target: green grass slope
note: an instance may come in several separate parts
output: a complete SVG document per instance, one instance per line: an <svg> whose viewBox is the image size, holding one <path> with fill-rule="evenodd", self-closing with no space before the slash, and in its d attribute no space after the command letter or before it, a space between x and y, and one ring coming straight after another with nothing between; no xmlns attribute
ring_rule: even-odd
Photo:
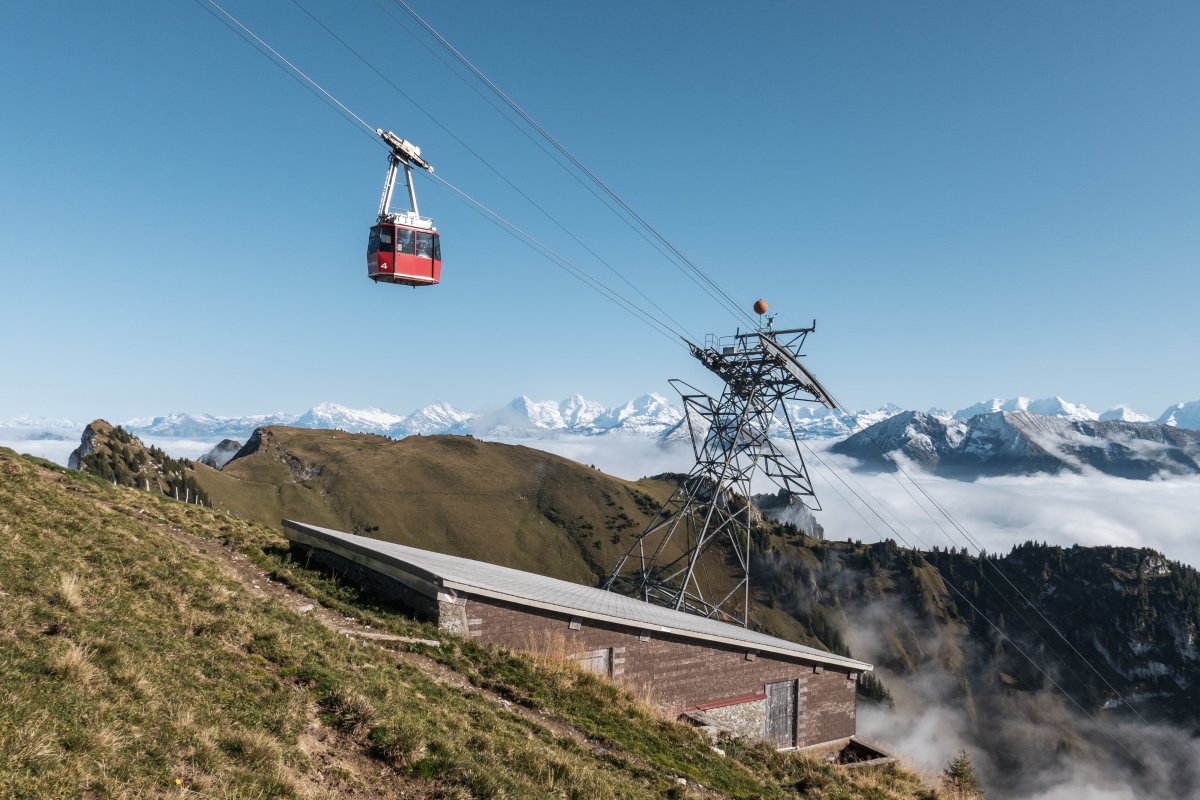
<svg viewBox="0 0 1200 800"><path fill-rule="evenodd" d="M916 777L903 771L856 773L769 749L733 744L723 758L689 728L657 719L632 697L594 676L440 634L290 561L276 530L228 514L105 482L0 450L0 796L16 798L97 797L582 797L931 798ZM462 676L460 688L378 646L358 644L269 597L259 597L181 540L178 532L227 543L275 579L380 631L440 639L419 657ZM588 737L586 746L510 709L520 706L555 719Z"/></svg>
<svg viewBox="0 0 1200 800"><path fill-rule="evenodd" d="M274 526L285 516L417 547L477 559L592 585L598 576L607 574L670 493L672 486L658 481L628 482L543 451L455 436L410 437L397 442L380 436L268 426L258 430L246 449L254 452L231 461L221 472L199 465L195 476L216 507Z"/></svg>

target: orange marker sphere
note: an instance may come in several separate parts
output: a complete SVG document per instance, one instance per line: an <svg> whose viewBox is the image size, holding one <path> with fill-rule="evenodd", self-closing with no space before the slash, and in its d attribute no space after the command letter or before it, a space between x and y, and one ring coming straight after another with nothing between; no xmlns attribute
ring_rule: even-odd
<svg viewBox="0 0 1200 800"><path fill-rule="evenodd" d="M754 304L753 308L756 313L760 315L765 314L768 309L768 305L765 300L760 298Z"/></svg>

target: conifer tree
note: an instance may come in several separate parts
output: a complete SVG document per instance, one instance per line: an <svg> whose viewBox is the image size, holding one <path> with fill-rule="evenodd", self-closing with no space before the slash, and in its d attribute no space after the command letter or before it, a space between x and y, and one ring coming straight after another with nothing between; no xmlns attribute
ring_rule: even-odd
<svg viewBox="0 0 1200 800"><path fill-rule="evenodd" d="M982 798L983 793L979 790L977 777L969 756L964 749L960 749L959 753L949 762L943 772L943 782L957 797L968 798Z"/></svg>

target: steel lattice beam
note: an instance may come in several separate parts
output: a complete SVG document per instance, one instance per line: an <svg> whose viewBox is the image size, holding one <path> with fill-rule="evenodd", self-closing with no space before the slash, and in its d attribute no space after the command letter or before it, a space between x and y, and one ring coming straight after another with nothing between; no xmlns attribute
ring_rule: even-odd
<svg viewBox="0 0 1200 800"><path fill-rule="evenodd" d="M718 400L677 379L670 382L681 394L695 457L693 468L618 563L603 587L651 602L746 626L750 604L751 482L756 474L766 477L802 504L819 509L796 437L786 402L808 401L834 408L832 398L800 361L804 340L814 327L776 331L768 327L721 340L709 336L704 347L688 342L692 354L726 384ZM787 453L775 443L784 438L792 444Z"/></svg>

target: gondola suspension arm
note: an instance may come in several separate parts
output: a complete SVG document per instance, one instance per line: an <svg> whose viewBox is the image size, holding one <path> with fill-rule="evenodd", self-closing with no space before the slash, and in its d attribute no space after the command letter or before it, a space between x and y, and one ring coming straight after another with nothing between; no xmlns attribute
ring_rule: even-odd
<svg viewBox="0 0 1200 800"><path fill-rule="evenodd" d="M389 168L377 217L380 222L387 221L394 189L397 167L403 165L411 209L414 216L420 216L412 176L412 167L416 166L431 173L435 172L432 165L421 157L419 147L397 136L393 132L376 129L376 134L390 147Z"/></svg>

